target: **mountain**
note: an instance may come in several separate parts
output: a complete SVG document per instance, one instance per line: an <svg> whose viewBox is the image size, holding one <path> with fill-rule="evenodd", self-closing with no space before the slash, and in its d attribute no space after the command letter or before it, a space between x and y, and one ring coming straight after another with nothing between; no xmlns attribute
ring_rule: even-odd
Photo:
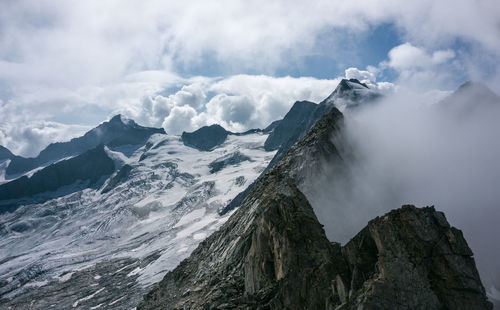
<svg viewBox="0 0 500 310"><path fill-rule="evenodd" d="M38 194L49 192L53 192L66 185L71 185L78 181L84 182L88 181L87 186L93 185L101 178L107 175L111 175L115 169L115 165L113 160L108 156L102 144L95 148L75 157L57 162L37 171L31 176L24 176L9 182L0 185L0 214L4 209L3 202L6 202L8 207L20 204L28 198ZM21 198L25 198L24 200L12 202L10 201ZM50 193L48 197L53 198L56 193ZM38 199L40 202L49 198ZM69 194L66 190L63 194Z"/></svg>
<svg viewBox="0 0 500 310"><path fill-rule="evenodd" d="M235 309L330 309L419 308L442 309L457 308L489 309L470 249L460 231L450 226L442 213L432 208L403 207L375 219L343 246L327 238L323 227L315 214L318 201L312 201L310 187L320 182L327 166L327 177L342 181L351 168L351 154L344 137L344 118L333 100L318 103L298 103L296 109L303 112L301 105L307 106L307 113L289 113L263 130L255 129L242 133L232 133L215 124L182 136L154 134L132 147L109 143L95 151L111 160L116 168L106 175L88 166L80 170L97 174L83 182L75 178L55 192L61 194L43 201L23 197L18 208L0 215L0 309L133 309ZM83 157L84 152L57 161L53 166ZM265 143L272 134L277 144L266 151ZM337 213L333 201L325 201L325 206ZM65 167L64 171L79 171L76 165ZM90 156L82 165L97 161ZM120 117L117 121L126 124L132 122ZM42 166L25 177L43 171ZM340 93L344 86L340 84L334 92ZM344 84L362 84L357 82L347 80ZM45 192L34 196L50 195Z"/></svg>
<svg viewBox="0 0 500 310"><path fill-rule="evenodd" d="M265 143L264 146L267 151L277 150L282 145L291 139L297 141L302 135L303 131L307 131L309 128L308 124L313 114L317 107L317 104L307 101L296 101L289 111L279 123L275 125Z"/></svg>
<svg viewBox="0 0 500 310"><path fill-rule="evenodd" d="M186 146L190 146L202 151L209 151L221 144L225 141L227 137L230 132L226 131L224 128L219 125L215 124L210 126L204 126L193 132L182 132L181 139Z"/></svg>
<svg viewBox="0 0 500 310"><path fill-rule="evenodd" d="M227 136L226 142L210 151L202 151L184 145L179 136L153 134L141 147L123 148L104 147L105 152L120 168L89 187L86 182L77 181L66 187L71 191L56 190L63 195L41 202L26 198L17 209L0 215L0 309L92 309L132 309L139 303L143 295L169 271L190 254L202 240L219 228L232 214L219 215L219 210L256 179L269 163L276 152L266 152L262 146L268 135L262 132ZM81 170L96 174L102 170L94 166L96 158L87 158ZM79 169L76 165L63 170L70 176ZM82 155L55 163L71 162Z"/></svg>
<svg viewBox="0 0 500 310"><path fill-rule="evenodd" d="M279 149L271 164L272 167L278 160L282 158L289 149L308 132L313 125L334 107L340 110L347 108L352 108L372 103L381 97L379 93L370 89L364 84L355 79L342 79L334 91L324 100L320 104L304 101L295 103L291 109L271 133L265 143L266 150L274 150Z"/></svg>
<svg viewBox="0 0 500 310"><path fill-rule="evenodd" d="M11 151L4 147L0 145L0 161L7 159L11 159L17 156L11 152Z"/></svg>
<svg viewBox="0 0 500 310"><path fill-rule="evenodd" d="M265 149L269 151L277 150L276 154L266 169L266 171L272 168L288 151L291 147L305 135L318 120L331 111L333 107L355 107L376 102L382 96L355 79L343 79L332 93L324 100L319 105L308 101L297 101L283 119L272 123L268 128L272 129L264 145ZM255 184L251 184L245 191L239 193L232 202L220 210L223 214L238 207Z"/></svg>
<svg viewBox="0 0 500 310"><path fill-rule="evenodd" d="M340 83L332 93L331 95L326 98L323 102L324 105L329 106L333 105L337 107L340 111L347 111L350 109L355 109L365 104L372 103L383 96L381 94L371 89L365 84L356 79L342 79Z"/></svg>
<svg viewBox="0 0 500 310"><path fill-rule="evenodd" d="M387 309L395 308L420 309L490 309L491 305L487 299L470 251L460 231L450 226L443 215L432 208L419 209L412 206L405 206L373 221L343 247L329 241L311 206L299 188L316 175L325 161L338 165L342 170L343 161L340 147L330 138L342 133L343 115L333 107L276 165L257 181L238 209L220 229L201 243L191 256L166 275L162 281L145 296L137 309L205 309L207 305L214 309Z"/></svg>
<svg viewBox="0 0 500 310"><path fill-rule="evenodd" d="M465 116L480 112L484 112L489 113L490 108L500 109L500 97L483 84L475 82L469 81L460 86L458 89L438 103L436 106L440 109L457 116Z"/></svg>
<svg viewBox="0 0 500 310"><path fill-rule="evenodd" d="M78 155L101 144L113 147L128 145L133 145L144 144L151 135L158 133L165 134L164 130L160 128L155 128L143 127L137 124L132 120L128 119L121 115L116 115L107 122L103 123L86 133L81 137L72 139L68 142L60 142L51 144L41 151L37 157L31 158L27 158L19 157L12 159L6 171L6 175L15 175L20 174L67 157Z"/></svg>

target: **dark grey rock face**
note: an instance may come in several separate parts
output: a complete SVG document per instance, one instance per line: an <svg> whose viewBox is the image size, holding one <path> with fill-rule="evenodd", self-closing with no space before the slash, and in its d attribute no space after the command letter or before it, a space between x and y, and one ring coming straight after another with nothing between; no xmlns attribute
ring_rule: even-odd
<svg viewBox="0 0 500 310"><path fill-rule="evenodd" d="M126 180L130 173L132 169L131 165L125 164L124 166L120 168L120 169L113 178L112 177L106 186L106 187L102 189L101 193L107 193L119 184Z"/></svg>
<svg viewBox="0 0 500 310"><path fill-rule="evenodd" d="M461 231L449 225L443 213L435 211L434 207L418 208L408 205L368 222L370 223L341 249L348 266L348 271L344 276L338 275L335 281L336 289L335 293L343 305L342 309L387 309L391 308L410 309L491 309L492 305L488 301L473 258L473 254L462 235Z"/></svg>
<svg viewBox="0 0 500 310"><path fill-rule="evenodd" d="M46 167L36 172L30 177L24 176L15 180L0 185L0 200L9 200L28 197L45 192L54 191L63 186L72 184L78 180L85 181L89 181L89 185L95 183L103 176L111 174L116 169L113 160L109 158L104 149L103 144L95 148L73 158L61 161Z"/></svg>
<svg viewBox="0 0 500 310"><path fill-rule="evenodd" d="M275 120L277 121L273 121L272 123L262 130L265 133L269 133L273 131L281 122L283 120Z"/></svg>
<svg viewBox="0 0 500 310"><path fill-rule="evenodd" d="M229 132L219 125L212 125L210 126L205 126L191 133L183 132L181 138L184 144L187 146L193 147L201 151L209 151L221 144L225 141L229 133Z"/></svg>
<svg viewBox="0 0 500 310"><path fill-rule="evenodd" d="M165 134L164 130L160 128L141 127L132 120L124 119L121 115L117 115L110 120L87 132L84 136L70 140L69 142L60 142L51 144L41 151L37 157L33 158L16 157L10 163L6 171L7 175L13 175L25 172L41 166L45 164L53 162L63 158L80 154L101 144L109 146L133 145L145 143L150 136L157 133Z"/></svg>
<svg viewBox="0 0 500 310"><path fill-rule="evenodd" d="M342 167L342 159L333 138L341 129L343 117L338 110L332 109L269 171L257 181L233 216L216 232L201 243L195 251L145 296L137 309L447 309L491 309L491 305L487 300L470 251L460 231L450 226L443 215L432 208L419 209L412 206L406 206L374 220L345 246L330 242L307 200L297 187L305 178L312 176L322 161L333 161Z"/></svg>
<svg viewBox="0 0 500 310"><path fill-rule="evenodd" d="M308 126L309 120L317 107L317 104L307 101L297 101L285 116L272 130L264 145L265 151L271 151L279 149L281 145L282 145L291 139L297 141L311 128ZM275 122L270 125L271 129Z"/></svg>
<svg viewBox="0 0 500 310"><path fill-rule="evenodd" d="M266 169L264 173L273 167L290 149L297 142L325 115L329 113L333 107L343 106L356 107L368 103L373 103L382 96L378 93L369 89L366 84L362 83L355 79L347 80L343 79L332 93L324 100L319 105L308 101L299 101L294 104L291 109L285 116L283 120L279 120L274 122L262 131L265 132L271 132L266 141L264 146L267 151L278 150ZM252 183L243 191L236 196L228 205L221 209L221 215L238 207L256 183Z"/></svg>
<svg viewBox="0 0 500 310"><path fill-rule="evenodd" d="M10 151L10 150L0 145L0 160L11 159L17 156Z"/></svg>
<svg viewBox="0 0 500 310"><path fill-rule="evenodd" d="M211 173L215 173L223 169L228 166L235 165L245 161L250 161L251 159L247 156L243 154L238 151L235 152L227 155L223 157L217 159L209 164L210 172Z"/></svg>

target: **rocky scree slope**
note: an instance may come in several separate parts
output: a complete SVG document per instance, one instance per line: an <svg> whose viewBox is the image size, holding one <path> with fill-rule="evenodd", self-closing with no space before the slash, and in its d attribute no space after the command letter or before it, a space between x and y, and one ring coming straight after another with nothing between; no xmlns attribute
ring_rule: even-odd
<svg viewBox="0 0 500 310"><path fill-rule="evenodd" d="M318 122L308 134L292 148L276 166L258 180L239 208L221 228L201 243L195 251L145 296L137 309L361 309L384 309L388 308L409 309L490 309L491 305L487 300L469 248L460 231L449 226L443 214L431 208L418 209L412 206L405 206L371 222L345 246L330 242L306 198L298 188L325 160L333 161L342 166L342 156L331 137L338 134L342 126L342 114L334 108Z"/></svg>

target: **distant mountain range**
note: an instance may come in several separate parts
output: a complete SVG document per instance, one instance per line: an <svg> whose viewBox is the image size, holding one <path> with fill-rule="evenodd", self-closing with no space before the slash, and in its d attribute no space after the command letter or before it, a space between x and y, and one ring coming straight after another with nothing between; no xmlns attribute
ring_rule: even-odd
<svg viewBox="0 0 500 310"><path fill-rule="evenodd" d="M138 125L132 120L130 120L121 115L116 115L110 120L100 125L86 133L81 137L75 138L67 142L60 142L51 144L41 151L37 157L31 158L24 158L19 156L11 157L11 161L5 173L9 176L23 173L44 165L49 164L64 158L77 155L94 148L101 144L112 146L131 145L144 144L151 135L157 133L166 133L163 129L143 127Z"/></svg>

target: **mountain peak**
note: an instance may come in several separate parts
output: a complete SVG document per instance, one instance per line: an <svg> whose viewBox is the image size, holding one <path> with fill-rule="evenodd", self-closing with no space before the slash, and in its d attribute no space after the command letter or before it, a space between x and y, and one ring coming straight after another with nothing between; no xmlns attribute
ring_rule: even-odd
<svg viewBox="0 0 500 310"><path fill-rule="evenodd" d="M368 102L372 102L382 96L376 91L369 88L366 84L361 82L357 79L342 79L341 81L335 89L320 105L330 106L334 105L342 111L351 108L355 108L363 104Z"/></svg>
<svg viewBox="0 0 500 310"><path fill-rule="evenodd" d="M455 91L439 103L439 107L447 109L453 113L461 115L467 115L472 112L479 111L493 107L496 108L500 107L500 97L485 85L479 82L468 81L463 84Z"/></svg>
<svg viewBox="0 0 500 310"><path fill-rule="evenodd" d="M357 79L352 78L350 79L342 79L338 86L337 85L337 89L349 89L349 90L360 86L357 85L363 86L365 88L369 89L369 88L366 84L361 82Z"/></svg>
<svg viewBox="0 0 500 310"><path fill-rule="evenodd" d="M132 120L120 114L113 116L109 121L102 123L89 131L82 136L66 142L60 142L49 144L36 158L17 158L10 163L6 171L7 175L12 175L22 173L58 160L63 158L81 154L95 147L100 144L113 147L128 145L139 145L144 143L152 134L165 134L164 128L153 128L140 126Z"/></svg>
<svg viewBox="0 0 500 310"><path fill-rule="evenodd" d="M478 82L472 81L468 81L459 86L455 93L462 93L469 92L487 94L490 96L498 96L489 89L485 84Z"/></svg>
<svg viewBox="0 0 500 310"><path fill-rule="evenodd" d="M109 120L109 123L114 124L120 124L132 126L138 125L133 120L127 117L122 114L118 114L114 116Z"/></svg>
<svg viewBox="0 0 500 310"><path fill-rule="evenodd" d="M7 148L0 145L0 160L7 159L12 159L10 158L15 157L15 155L8 149Z"/></svg>
<svg viewBox="0 0 500 310"><path fill-rule="evenodd" d="M202 151L210 151L225 141L229 133L228 131L218 124L214 124L209 126L204 126L193 132L183 132L181 136L181 140L183 141L184 145L192 147Z"/></svg>

